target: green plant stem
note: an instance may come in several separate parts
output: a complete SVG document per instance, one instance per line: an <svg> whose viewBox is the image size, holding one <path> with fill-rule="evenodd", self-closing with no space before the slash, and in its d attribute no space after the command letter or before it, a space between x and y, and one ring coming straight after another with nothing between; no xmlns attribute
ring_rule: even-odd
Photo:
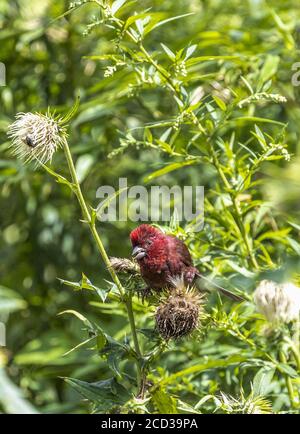
<svg viewBox="0 0 300 434"><path fill-rule="evenodd" d="M300 353L300 318L298 317L295 322L294 325L294 332L293 341L295 346L298 353L299 355Z"/></svg>
<svg viewBox="0 0 300 434"><path fill-rule="evenodd" d="M286 384L292 408L298 408L296 397L291 379L291 378L288 374L284 374ZM287 360L285 355L282 349L279 352L279 358L281 363L287 364Z"/></svg>
<svg viewBox="0 0 300 434"><path fill-rule="evenodd" d="M132 305L132 296L131 291L125 302L126 306L132 334L134 345L137 357L137 364L136 362L137 370L137 378L138 388L140 389L142 382L142 366L141 368L142 355L139 344L138 339L134 317Z"/></svg>
<svg viewBox="0 0 300 434"><path fill-rule="evenodd" d="M295 364L296 362L298 372L300 372L300 355L295 346L296 345L291 345L291 351L295 360Z"/></svg>
<svg viewBox="0 0 300 434"><path fill-rule="evenodd" d="M294 358L297 368L298 372L300 372L300 360L299 341L299 320L296 320L294 325L295 329L294 335L292 339L291 338L287 338L285 339L288 344Z"/></svg>
<svg viewBox="0 0 300 434"><path fill-rule="evenodd" d="M132 308L132 295L127 295L117 275L111 266L110 261L105 249L90 212L83 196L76 172L72 156L67 140L64 139L63 145L73 184L73 188L81 208L84 219L88 224L101 256L110 274L112 279L119 291L121 298L125 303L132 334L134 346L137 357L136 359L138 387L140 387L141 377L141 364L142 356L137 335L133 311Z"/></svg>
<svg viewBox="0 0 300 434"><path fill-rule="evenodd" d="M235 211L236 211L236 220L239 227L239 229L243 238L246 248L254 269L259 270L259 267L257 262L253 251L252 248L251 242L249 238L242 220L242 213L238 202L237 199L232 197L233 202Z"/></svg>

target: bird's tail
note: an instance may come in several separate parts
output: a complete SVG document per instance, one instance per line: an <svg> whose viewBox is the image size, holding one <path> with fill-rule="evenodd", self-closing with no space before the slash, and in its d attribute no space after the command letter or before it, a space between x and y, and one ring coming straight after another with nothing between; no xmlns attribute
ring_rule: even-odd
<svg viewBox="0 0 300 434"><path fill-rule="evenodd" d="M199 289L203 291L211 292L211 291L208 287L203 288L203 285L201 285L203 279L204 280L208 282L212 285L217 288L218 291L227 297L235 301L240 302L244 301L246 300L242 297L222 287L210 279L202 275L199 275L199 277L196 281L196 284Z"/></svg>

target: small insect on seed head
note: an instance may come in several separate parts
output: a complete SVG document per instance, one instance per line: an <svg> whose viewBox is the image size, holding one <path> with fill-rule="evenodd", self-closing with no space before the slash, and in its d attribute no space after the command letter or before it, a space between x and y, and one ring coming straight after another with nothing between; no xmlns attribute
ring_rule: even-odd
<svg viewBox="0 0 300 434"><path fill-rule="evenodd" d="M36 147L37 144L36 143L33 138L29 135L27 135L23 140L26 145L28 145L28 146L33 148Z"/></svg>
<svg viewBox="0 0 300 434"><path fill-rule="evenodd" d="M66 136L66 130L60 123L60 119L56 118L49 113L45 115L37 113L20 113L16 115L16 121L11 124L8 129L8 137L12 139L11 146L13 154L27 162L34 160L38 163L44 164L52 159L53 155L58 148L62 146L63 141Z"/></svg>

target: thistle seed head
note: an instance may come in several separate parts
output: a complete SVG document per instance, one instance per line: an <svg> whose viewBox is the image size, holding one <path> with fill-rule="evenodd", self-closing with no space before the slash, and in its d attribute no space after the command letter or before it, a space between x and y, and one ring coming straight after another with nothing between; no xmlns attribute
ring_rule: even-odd
<svg viewBox="0 0 300 434"><path fill-rule="evenodd" d="M156 311L155 318L157 330L165 340L176 339L186 336L193 332L199 326L200 320L200 316L203 310L202 308L203 302L203 296L196 292L196 290L192 288L190 289L185 287L181 279L179 283L169 296L162 300Z"/></svg>
<svg viewBox="0 0 300 434"><path fill-rule="evenodd" d="M140 274L140 270L138 264L128 259L124 258L110 257L110 263L112 268L117 272L125 273L130 274Z"/></svg>
<svg viewBox="0 0 300 434"><path fill-rule="evenodd" d="M37 113L18 113L16 116L16 121L9 126L7 134L12 141L11 146L13 154L27 162L34 160L38 163L44 164L47 162L52 160L53 155L58 148L62 146L63 140L66 136L66 131L64 126L60 123L60 119L54 117L49 113L45 115Z"/></svg>
<svg viewBox="0 0 300 434"><path fill-rule="evenodd" d="M254 301L258 311L264 315L269 322L274 323L288 323L298 318L300 310L300 288L291 283L279 284L275 282L267 280L262 280L254 292Z"/></svg>

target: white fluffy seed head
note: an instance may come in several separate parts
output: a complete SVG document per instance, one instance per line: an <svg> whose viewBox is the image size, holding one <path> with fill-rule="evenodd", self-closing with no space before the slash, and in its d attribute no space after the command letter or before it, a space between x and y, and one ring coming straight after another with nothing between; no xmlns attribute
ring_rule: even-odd
<svg viewBox="0 0 300 434"><path fill-rule="evenodd" d="M59 119L56 119L48 113L47 115L28 112L30 113L18 113L16 116L16 121L9 126L7 134L12 141L11 146L13 154L22 159L26 163L35 160L37 164L41 163L44 164L47 162L52 160L53 155L60 146L62 146L63 140L66 135L65 128L60 124Z"/></svg>
<svg viewBox="0 0 300 434"><path fill-rule="evenodd" d="M300 288L291 283L279 284L275 282L267 280L262 280L254 292L254 300L258 311L264 315L269 322L276 323L288 323L299 318L300 308Z"/></svg>

